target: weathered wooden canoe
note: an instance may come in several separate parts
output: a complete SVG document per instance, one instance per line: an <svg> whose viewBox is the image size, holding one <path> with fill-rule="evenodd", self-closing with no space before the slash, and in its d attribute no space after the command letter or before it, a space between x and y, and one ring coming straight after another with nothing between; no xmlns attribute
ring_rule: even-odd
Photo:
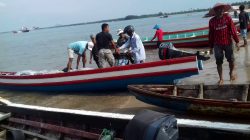
<svg viewBox="0 0 250 140"><path fill-rule="evenodd" d="M31 139L36 138L44 140L72 140L70 139L79 140L85 139L90 140L98 140L100 137L104 129L111 130L115 132L115 140L122 140L124 135L125 129L127 125L134 116L134 115L123 114L113 113L97 112L81 110L60 109L56 108L43 107L28 105L19 104L13 103L3 99L0 99L0 130L6 130L10 132L16 133L17 131L23 133L27 137ZM226 123L220 122L213 122L201 120L177 119L180 140L203 140L220 139L233 140L237 139L244 140L249 140L250 136L249 124ZM20 138L17 140L21 140Z"/></svg>
<svg viewBox="0 0 250 140"><path fill-rule="evenodd" d="M174 110L192 114L212 115L219 116L230 116L234 117L247 118L249 119L250 115L250 95L248 95L249 91L249 85L225 85L221 86L215 85L179 85L175 86L171 85L132 85L128 86L129 90L136 96L136 98L144 102L155 105L168 108Z"/></svg>
<svg viewBox="0 0 250 140"><path fill-rule="evenodd" d="M178 31L170 32L164 32L164 36L163 43L166 42L172 42L176 48L193 48L206 47L209 45L208 42L208 27L203 27L205 28L199 28L187 30ZM143 43L146 49L157 49L157 41L147 41L152 39L150 38L144 38L144 39Z"/></svg>
<svg viewBox="0 0 250 140"><path fill-rule="evenodd" d="M0 73L0 89L16 90L33 91L56 91L60 92L71 91L95 91L118 90L126 90L128 84L172 84L177 79L188 77L199 73L198 67L198 63L196 57L192 56L193 57L186 57L146 63L140 64L107 68L90 70L76 71L64 73L43 74L39 75L18 75L18 76L13 73L4 72Z"/></svg>

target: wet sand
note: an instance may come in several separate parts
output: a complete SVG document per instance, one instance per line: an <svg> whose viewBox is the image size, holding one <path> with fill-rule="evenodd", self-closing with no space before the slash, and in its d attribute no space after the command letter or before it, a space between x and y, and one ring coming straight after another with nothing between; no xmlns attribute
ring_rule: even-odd
<svg viewBox="0 0 250 140"><path fill-rule="evenodd" d="M229 70L229 65L225 58L224 61L223 68L224 84L241 84L250 83L250 45L246 46L248 47L241 47L240 51L238 52L235 50L236 63L236 67L235 72L237 76L237 78L235 81L231 82L230 83ZM217 84L218 80L219 80L219 76L218 76L216 64L214 60L214 56L211 57L213 57L212 60L214 61L210 61L204 65L204 70L200 71L200 74L192 77L181 80L182 81L178 84L198 84L203 83L209 85L213 84ZM243 44L242 42L239 44ZM250 42L250 40L247 41Z"/></svg>
<svg viewBox="0 0 250 140"><path fill-rule="evenodd" d="M121 92L115 92L93 93L50 93L28 92L0 91L0 96L12 102L17 103L32 105L37 105L39 106L72 109L89 110L93 111L110 112L123 113L130 114L134 114L144 109L149 109L162 112L174 114L182 118L198 118L195 116L188 116L181 114L177 112L173 112L166 109L150 105L144 103L139 101L127 91ZM225 79L225 84L234 84L250 83L250 45L247 47L242 47L240 51L236 53L236 57L238 78L234 83L230 83L228 74L229 72L228 64L225 59L224 66L223 64ZM180 84L194 84L199 83L212 84L216 84L218 80L218 74L217 76L216 66L213 58L204 64L204 70L200 71L200 74L192 77L181 80ZM157 51L150 51L148 57L152 61L157 60ZM221 121L231 121L231 119L222 118ZM241 120L236 120L234 121L238 122ZM209 120L210 118L204 118Z"/></svg>

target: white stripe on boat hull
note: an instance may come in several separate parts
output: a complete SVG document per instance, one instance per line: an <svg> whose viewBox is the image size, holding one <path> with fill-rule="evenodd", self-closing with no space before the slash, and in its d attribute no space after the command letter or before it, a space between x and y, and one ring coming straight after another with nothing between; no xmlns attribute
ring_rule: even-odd
<svg viewBox="0 0 250 140"><path fill-rule="evenodd" d="M128 70L122 71L108 72L95 74L81 75L64 77L56 78L37 79L0 79L1 84L2 83L17 84L34 84L45 83L64 82L74 81L83 80L88 80L100 78L105 78L121 76L125 76L137 74L143 74L159 72L163 72L177 70L188 69L193 68L197 68L197 64L195 60L194 62L183 63L179 64L169 65L160 66L144 68L140 69Z"/></svg>

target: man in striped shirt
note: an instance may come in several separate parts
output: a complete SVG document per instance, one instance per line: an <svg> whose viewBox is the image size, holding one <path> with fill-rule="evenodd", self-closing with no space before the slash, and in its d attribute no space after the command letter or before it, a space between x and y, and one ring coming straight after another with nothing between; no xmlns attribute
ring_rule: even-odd
<svg viewBox="0 0 250 140"><path fill-rule="evenodd" d="M233 38L236 43L237 50L239 51L239 37L238 39L236 28L231 18L228 14L224 14L225 10L225 5L217 5L211 10L214 10L215 17L212 18L209 22L209 41L211 49L212 54L214 49L215 58L216 58L217 69L219 76L220 79L218 83L219 85L223 84L223 71L222 66L224 58L224 52L226 58L229 63L230 73L229 72L230 77L230 81L232 81L236 79L236 75L234 74L235 64L234 50L234 46L232 38Z"/></svg>

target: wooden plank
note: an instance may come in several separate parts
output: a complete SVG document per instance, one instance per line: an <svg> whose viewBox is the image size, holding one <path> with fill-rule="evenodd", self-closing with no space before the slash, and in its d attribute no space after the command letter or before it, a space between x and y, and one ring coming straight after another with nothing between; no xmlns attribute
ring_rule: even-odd
<svg viewBox="0 0 250 140"><path fill-rule="evenodd" d="M173 96L177 96L177 87L175 85L173 91Z"/></svg>
<svg viewBox="0 0 250 140"><path fill-rule="evenodd" d="M199 92L198 97L199 99L203 99L204 97L204 91L203 84L200 84Z"/></svg>
<svg viewBox="0 0 250 140"><path fill-rule="evenodd" d="M70 128L65 127L61 126L54 125L46 123L39 122L28 120L16 118L9 118L9 121L15 123L26 125L38 128L49 130L56 132L62 133L64 134L68 134L73 136L77 136L83 138L91 139L95 140L99 138L100 136L100 134L93 133L81 130Z"/></svg>
<svg viewBox="0 0 250 140"><path fill-rule="evenodd" d="M57 139L53 139L39 134L24 130L19 129L5 125L0 125L0 127L8 130L18 130L22 131L25 135L27 135L42 139L43 140L55 140Z"/></svg>
<svg viewBox="0 0 250 140"><path fill-rule="evenodd" d="M247 102L249 91L249 85L245 85L243 91L242 97L242 101Z"/></svg>

